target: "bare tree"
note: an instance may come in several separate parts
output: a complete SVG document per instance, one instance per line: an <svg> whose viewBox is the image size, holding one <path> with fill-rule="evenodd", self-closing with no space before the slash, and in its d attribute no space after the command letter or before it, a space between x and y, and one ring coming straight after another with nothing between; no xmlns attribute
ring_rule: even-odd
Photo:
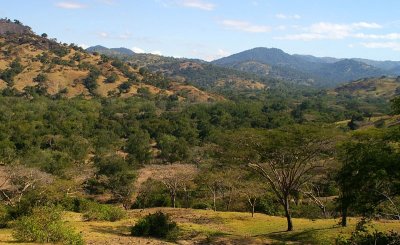
<svg viewBox="0 0 400 245"><path fill-rule="evenodd" d="M311 184L306 184L303 191L302 189L301 191L302 193L308 197L309 197L312 202L320 208L323 214L324 218L327 218L326 204L325 203L320 197L320 192L318 187Z"/></svg>
<svg viewBox="0 0 400 245"><path fill-rule="evenodd" d="M240 192L244 198L245 198L251 209L252 218L253 216L254 218L255 209L257 202L262 195L266 191L261 182L257 180L249 180L245 181L241 181L240 187Z"/></svg>
<svg viewBox="0 0 400 245"><path fill-rule="evenodd" d="M20 165L15 166L8 166L2 167L2 173L3 171L2 180L0 183L0 192L2 199L4 199L8 205L14 205L20 202L23 196L28 192L32 190L38 189L39 187L51 184L53 181L53 177L49 174L43 172L35 168L31 168Z"/></svg>
<svg viewBox="0 0 400 245"><path fill-rule="evenodd" d="M300 191L302 187L314 177L314 171L323 166L323 162L320 157L322 152L326 150L329 142L315 139L301 138L300 142L283 142L279 143L277 142L263 153L263 162L259 163L250 163L249 165L259 173L269 185L285 211L285 215L287 219L287 231L293 231L293 226L290 207L291 197L294 193Z"/></svg>
<svg viewBox="0 0 400 245"><path fill-rule="evenodd" d="M193 165L187 164L173 164L169 165L154 165L146 169L152 172L151 178L158 181L162 182L167 189L170 195L171 201L174 208L176 207L176 199L178 192L182 188L186 195L188 195L188 189L191 183L194 179L198 172L197 168ZM188 198L188 196L185 197Z"/></svg>
<svg viewBox="0 0 400 245"><path fill-rule="evenodd" d="M207 170L198 178L197 182L198 182L205 186L211 194L212 198L213 208L214 211L217 211L217 201L220 191L223 187L223 181L221 171L213 171Z"/></svg>

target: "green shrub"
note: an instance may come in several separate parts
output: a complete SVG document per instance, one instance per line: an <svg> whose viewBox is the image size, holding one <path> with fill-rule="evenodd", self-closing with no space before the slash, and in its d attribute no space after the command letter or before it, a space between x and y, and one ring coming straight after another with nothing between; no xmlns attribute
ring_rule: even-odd
<svg viewBox="0 0 400 245"><path fill-rule="evenodd" d="M90 202L86 203L83 203L83 205L81 208L83 211L83 216L85 220L111 221L112 222L117 221L121 219L125 216L125 213L121 208L115 207L111 205L100 204L95 202Z"/></svg>
<svg viewBox="0 0 400 245"><path fill-rule="evenodd" d="M171 221L169 216L165 214L160 211L156 212L158 213L150 214L139 220L136 225L131 228L131 233L133 236L150 237L161 238L169 240L175 240L177 236L178 230L177 224L175 222Z"/></svg>
<svg viewBox="0 0 400 245"><path fill-rule="evenodd" d="M375 230L376 231L371 232L372 225L370 224L370 220L364 218L356 224L356 230L352 234L350 238L346 238L341 235L336 238L336 244L339 245L373 245L371 244L378 245L391 245L400 244L400 235L396 232L392 231L386 233Z"/></svg>
<svg viewBox="0 0 400 245"><path fill-rule="evenodd" d="M14 227L13 236L16 240L23 242L55 243L60 243L74 245L85 244L80 234L76 233L73 229L65 225L61 218L61 211L56 208L43 206L45 207L40 207L34 208L31 215L20 217L16 222Z"/></svg>
<svg viewBox="0 0 400 245"><path fill-rule="evenodd" d="M197 204L193 204L192 207L194 209L200 209L204 210L211 209L211 206L207 203L195 203Z"/></svg>
<svg viewBox="0 0 400 245"><path fill-rule="evenodd" d="M10 217L9 216L8 211L6 207L6 206L0 204L0 229L3 228L5 228L7 225L7 223Z"/></svg>

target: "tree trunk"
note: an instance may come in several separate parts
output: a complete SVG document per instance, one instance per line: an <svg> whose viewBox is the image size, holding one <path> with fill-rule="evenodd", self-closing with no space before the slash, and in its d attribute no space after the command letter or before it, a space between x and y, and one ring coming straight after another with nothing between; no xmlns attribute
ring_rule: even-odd
<svg viewBox="0 0 400 245"><path fill-rule="evenodd" d="M175 204L176 198L176 197L175 193L171 193L171 200L173 208L177 207L176 206Z"/></svg>
<svg viewBox="0 0 400 245"><path fill-rule="evenodd" d="M255 205L252 205L252 217L254 217L255 209Z"/></svg>
<svg viewBox="0 0 400 245"><path fill-rule="evenodd" d="M346 227L347 225L347 211L348 213L347 205L345 208L343 205L342 210L342 216L341 225L342 227Z"/></svg>
<svg viewBox="0 0 400 245"><path fill-rule="evenodd" d="M187 192L185 192L185 198L186 206L185 204L186 208L189 208L189 193Z"/></svg>
<svg viewBox="0 0 400 245"><path fill-rule="evenodd" d="M213 207L214 211L217 211L216 206L216 194L217 193L213 192Z"/></svg>
<svg viewBox="0 0 400 245"><path fill-rule="evenodd" d="M287 231L293 231L293 226L290 210L289 202L288 198L285 198L284 203L285 215L287 219Z"/></svg>

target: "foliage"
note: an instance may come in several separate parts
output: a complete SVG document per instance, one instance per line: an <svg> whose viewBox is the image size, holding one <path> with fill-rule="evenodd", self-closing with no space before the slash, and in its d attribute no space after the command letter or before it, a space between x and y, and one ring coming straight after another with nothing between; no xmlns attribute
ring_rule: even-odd
<svg viewBox="0 0 400 245"><path fill-rule="evenodd" d="M131 234L134 236L141 236L148 237L163 238L169 240L173 240L176 238L178 229L176 222L171 221L169 216L159 211L153 214L150 214L139 220L131 229Z"/></svg>
<svg viewBox="0 0 400 245"><path fill-rule="evenodd" d="M14 77L16 76L23 71L24 68L20 62L20 60L19 59L15 59L10 65L10 68L7 69L0 74L0 78L6 82L7 82L8 86L12 87L14 83Z"/></svg>
<svg viewBox="0 0 400 245"><path fill-rule="evenodd" d="M117 207L111 206L113 205L100 204L96 202L88 202L82 207L83 211L83 215L84 219L90 221L94 220L101 221L109 221L114 222L120 220L124 217L125 217L125 212L119 208Z"/></svg>
<svg viewBox="0 0 400 245"><path fill-rule="evenodd" d="M374 214L379 204L392 198L400 193L400 181L398 161L400 158L399 153L393 145L391 139L386 137L391 134L390 131L367 131L353 135L353 140L344 143L341 147L341 158L343 165L339 171L336 178L340 190L339 203L343 216L342 225L346 225L346 215L349 208L355 209L364 215L369 216Z"/></svg>
<svg viewBox="0 0 400 245"><path fill-rule="evenodd" d="M76 233L73 229L65 225L61 218L61 212L57 208L44 206L42 207L38 207L34 209L31 215L22 217L15 223L13 236L19 241L24 242L55 243L59 243L75 245L84 244L83 240L80 234Z"/></svg>
<svg viewBox="0 0 400 245"><path fill-rule="evenodd" d="M373 245L371 244L378 245L394 245L400 243L400 234L394 231L386 232L375 230L371 233L369 228L368 230L367 220L362 220L356 225L356 230L352 233L350 238L346 238L340 235L336 240L336 245Z"/></svg>
<svg viewBox="0 0 400 245"><path fill-rule="evenodd" d="M395 98L391 101L392 103L392 110L393 114L400 114L400 96L399 96Z"/></svg>

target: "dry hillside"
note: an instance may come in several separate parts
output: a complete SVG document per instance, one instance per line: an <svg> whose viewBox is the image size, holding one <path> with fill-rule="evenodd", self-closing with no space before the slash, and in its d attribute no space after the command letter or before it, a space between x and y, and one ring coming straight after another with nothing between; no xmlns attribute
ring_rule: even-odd
<svg viewBox="0 0 400 245"><path fill-rule="evenodd" d="M203 91L191 86L167 79L163 75L153 73L135 66L94 53L90 54L73 44L62 44L53 39L48 39L46 33L39 36L30 31L30 28L8 20L0 20L0 90L8 88L11 92L30 94L34 93L45 94L52 96L70 97L81 96L87 97L98 96L120 96L125 97L139 95L143 96L151 94L155 95L168 96L174 95L181 100L187 99L191 102L208 102L222 99L221 97Z"/></svg>

